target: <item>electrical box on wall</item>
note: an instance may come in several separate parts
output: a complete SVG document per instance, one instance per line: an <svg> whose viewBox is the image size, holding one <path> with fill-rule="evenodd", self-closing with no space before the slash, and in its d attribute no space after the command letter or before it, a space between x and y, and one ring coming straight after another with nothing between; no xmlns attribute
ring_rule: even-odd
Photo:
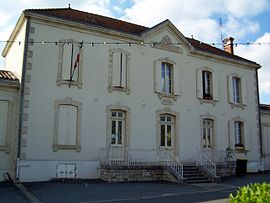
<svg viewBox="0 0 270 203"><path fill-rule="evenodd" d="M68 179L72 179L76 177L76 164L74 163L58 163L57 166L57 171L56 178L62 179L66 178Z"/></svg>

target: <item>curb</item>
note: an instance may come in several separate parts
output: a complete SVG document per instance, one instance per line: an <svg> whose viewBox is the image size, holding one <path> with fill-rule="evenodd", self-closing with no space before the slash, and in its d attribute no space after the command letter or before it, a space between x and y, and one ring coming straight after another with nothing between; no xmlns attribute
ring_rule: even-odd
<svg viewBox="0 0 270 203"><path fill-rule="evenodd" d="M14 185L19 189L28 200L32 203L42 203L42 201L38 199L35 195L28 191L27 189L23 184L19 183L15 183Z"/></svg>

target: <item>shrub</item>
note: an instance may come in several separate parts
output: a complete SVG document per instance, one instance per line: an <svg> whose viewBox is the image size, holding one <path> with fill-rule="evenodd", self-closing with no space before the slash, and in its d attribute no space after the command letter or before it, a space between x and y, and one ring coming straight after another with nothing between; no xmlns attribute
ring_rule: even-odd
<svg viewBox="0 0 270 203"><path fill-rule="evenodd" d="M270 201L270 184L265 182L261 184L257 183L253 183L246 186L241 187L237 192L237 193L234 197L231 193L230 196L230 202L233 203L269 203Z"/></svg>

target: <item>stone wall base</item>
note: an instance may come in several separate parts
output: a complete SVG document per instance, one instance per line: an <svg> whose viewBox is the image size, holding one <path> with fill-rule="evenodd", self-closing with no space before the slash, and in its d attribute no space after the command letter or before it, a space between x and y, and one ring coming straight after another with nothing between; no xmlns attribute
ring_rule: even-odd
<svg viewBox="0 0 270 203"><path fill-rule="evenodd" d="M177 182L177 179L173 176L170 173L164 166L111 166L103 164L102 163L100 170L100 179L105 181L112 182L136 182L157 181L164 181Z"/></svg>

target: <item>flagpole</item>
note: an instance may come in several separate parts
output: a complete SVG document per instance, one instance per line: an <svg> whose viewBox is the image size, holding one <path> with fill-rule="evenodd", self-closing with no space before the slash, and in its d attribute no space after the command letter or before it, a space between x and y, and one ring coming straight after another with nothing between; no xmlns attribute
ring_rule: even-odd
<svg viewBox="0 0 270 203"><path fill-rule="evenodd" d="M74 66L77 64L75 63L79 63L81 51L81 49L83 45L83 41L80 43L79 52L76 56L76 59L73 69L71 76L71 79L69 80L72 80L75 70L77 66ZM79 57L78 59L78 55L79 53ZM79 68L79 64L78 64L78 68Z"/></svg>
<svg viewBox="0 0 270 203"><path fill-rule="evenodd" d="M73 48L74 44L72 43L71 57L70 71L70 78L69 83L69 87L71 87L72 76L72 72L73 60L73 50L74 46Z"/></svg>

